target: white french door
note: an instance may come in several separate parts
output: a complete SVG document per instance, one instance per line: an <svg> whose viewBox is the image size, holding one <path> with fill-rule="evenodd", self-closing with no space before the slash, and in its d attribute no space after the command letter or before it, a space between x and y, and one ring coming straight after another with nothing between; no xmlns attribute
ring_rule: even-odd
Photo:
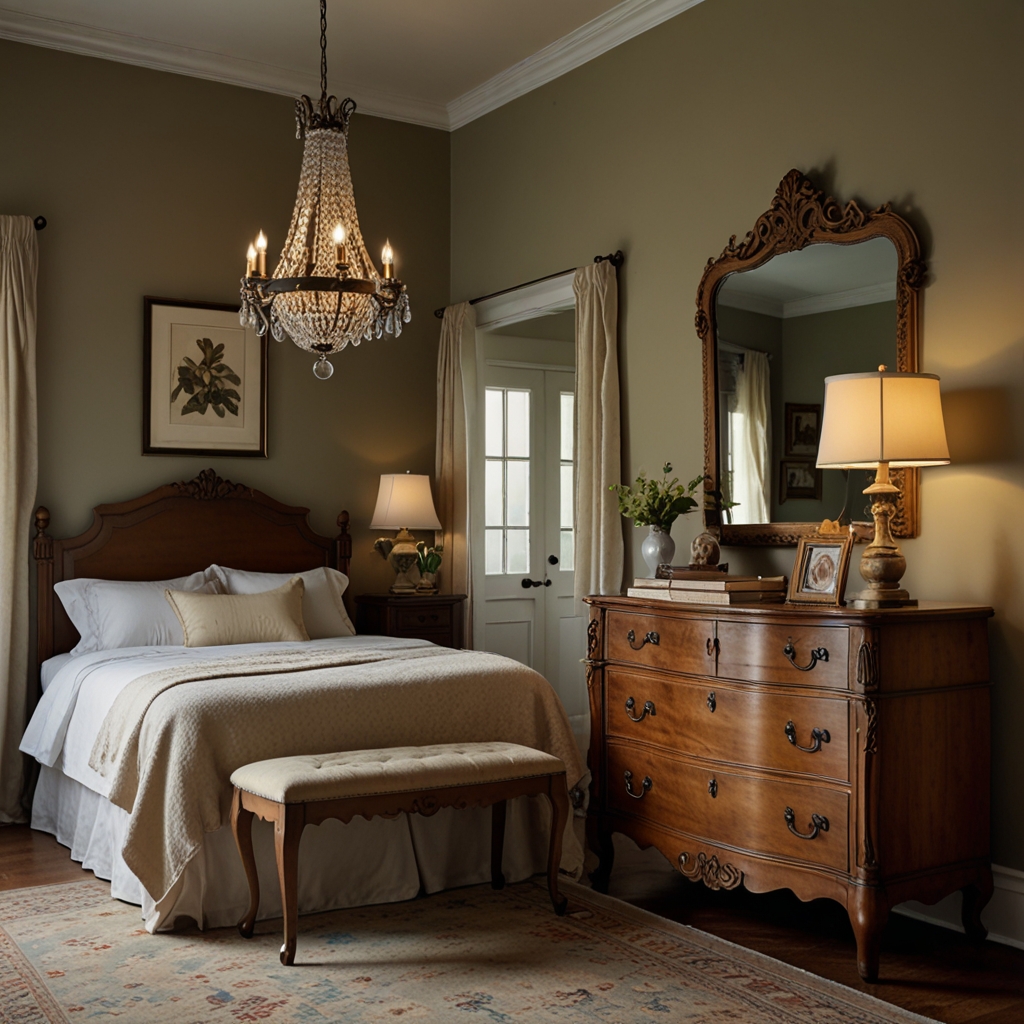
<svg viewBox="0 0 1024 1024"><path fill-rule="evenodd" d="M482 439L483 531L484 571L482 593L474 613L483 626L483 648L529 664L547 678L561 698L577 732L581 732L587 709L584 675L580 660L585 649L585 618L579 614L573 597L574 403L575 373L562 369L486 364L484 372Z"/></svg>

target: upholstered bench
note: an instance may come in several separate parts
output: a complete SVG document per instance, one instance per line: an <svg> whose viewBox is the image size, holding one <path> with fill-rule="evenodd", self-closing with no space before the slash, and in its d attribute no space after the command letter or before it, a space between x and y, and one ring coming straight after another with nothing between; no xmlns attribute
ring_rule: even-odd
<svg viewBox="0 0 1024 1024"><path fill-rule="evenodd" d="M259 903L259 884L252 843L252 822L254 815L274 823L276 857L284 920L284 943L279 957L284 965L293 964L297 939L297 879L299 842L304 826L335 818L347 823L355 817L392 816L402 812L430 815L442 807L492 806L491 876L494 889L503 888L502 857L507 799L525 795L546 794L553 805L548 860L548 889L556 914L564 914L567 900L558 893L557 881L563 832L570 814L564 763L557 757L520 745L500 741L375 749L271 759L245 765L233 773L232 827L249 884L250 908L237 927L244 938L252 935Z"/></svg>

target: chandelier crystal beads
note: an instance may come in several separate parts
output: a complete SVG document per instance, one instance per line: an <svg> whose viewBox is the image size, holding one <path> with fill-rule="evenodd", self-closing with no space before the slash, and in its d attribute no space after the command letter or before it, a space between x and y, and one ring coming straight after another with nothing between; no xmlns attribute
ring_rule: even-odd
<svg viewBox="0 0 1024 1024"><path fill-rule="evenodd" d="M319 355L314 367L315 376L326 380L334 371L326 356L385 333L398 337L411 316L405 285L394 277L394 256L389 241L382 253L383 273L379 273L367 251L360 230L348 160L348 132L355 101L326 95L326 0L321 0L321 96L316 107L307 95L296 101L297 137L305 140L296 200L287 237L277 265L269 279L266 274L266 240L262 233L248 253L246 274L241 283L240 321L263 337L269 331L276 341L292 340L299 348Z"/></svg>

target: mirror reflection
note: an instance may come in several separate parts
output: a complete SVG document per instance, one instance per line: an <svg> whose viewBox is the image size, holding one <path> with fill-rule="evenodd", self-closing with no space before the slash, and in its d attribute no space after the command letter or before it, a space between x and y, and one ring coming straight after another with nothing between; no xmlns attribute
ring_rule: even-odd
<svg viewBox="0 0 1024 1024"><path fill-rule="evenodd" d="M725 521L737 524L781 522L820 522L823 518L837 519L845 508L847 518L861 518L860 473L852 482L847 471L815 469L825 376L878 369L879 364L896 367L896 297L897 251L888 238L877 238L853 245L818 244L776 256L760 267L728 276L716 295L718 384L719 480L724 499L737 504L724 513Z"/></svg>

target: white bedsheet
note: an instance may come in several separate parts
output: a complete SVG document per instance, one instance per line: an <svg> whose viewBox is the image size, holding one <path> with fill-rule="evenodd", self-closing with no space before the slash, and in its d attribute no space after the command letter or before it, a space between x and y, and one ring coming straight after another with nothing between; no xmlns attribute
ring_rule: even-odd
<svg viewBox="0 0 1024 1024"><path fill-rule="evenodd" d="M112 882L112 896L140 904L148 931L171 929L179 918L190 918L204 928L236 924L247 907L247 888L230 827L206 834L202 848L169 894L157 904L123 861L120 851L129 816L107 800L108 782L87 764L100 726L119 693L135 679L155 671L196 660L214 660L241 653L242 646L189 649L178 647L130 648L79 655L65 661L52 676L23 737L21 749L44 765L33 805L32 826L54 834L84 866ZM299 905L300 913L412 898L420 889L430 892L489 879L490 811L477 808L458 811L446 808L432 817L412 816L391 820L358 818L346 826L334 821L306 830L301 847ZM537 797L514 800L509 803L504 863L506 877L512 882L545 870L548 802ZM280 915L271 826L256 821L254 839L261 882L260 918ZM424 641L355 636L303 643L272 643L245 645L246 654L300 646L309 649L363 646L406 648L424 646Z"/></svg>

